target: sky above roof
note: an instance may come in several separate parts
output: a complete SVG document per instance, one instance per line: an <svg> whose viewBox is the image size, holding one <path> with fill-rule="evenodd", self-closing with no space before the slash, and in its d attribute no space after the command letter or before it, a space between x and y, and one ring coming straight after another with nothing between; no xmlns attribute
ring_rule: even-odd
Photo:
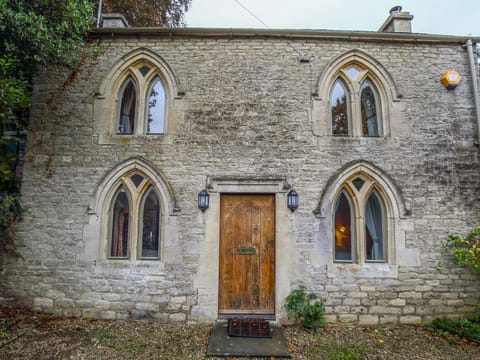
<svg viewBox="0 0 480 360"><path fill-rule="evenodd" d="M412 31L418 33L469 36L480 36L480 0L404 0L397 2L382 0L251 0L192 0L192 7L186 14L185 18L188 27L235 28L307 29L349 30L366 31L377 31L389 15L389 11L393 6L400 5L404 11L414 15L412 23Z"/></svg>

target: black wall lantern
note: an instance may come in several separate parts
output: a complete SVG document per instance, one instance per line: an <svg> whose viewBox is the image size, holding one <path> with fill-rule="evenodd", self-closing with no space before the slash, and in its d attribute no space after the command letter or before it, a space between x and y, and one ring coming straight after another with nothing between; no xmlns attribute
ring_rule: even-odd
<svg viewBox="0 0 480 360"><path fill-rule="evenodd" d="M203 189L198 195L198 207L203 211L205 211L209 206L209 195L206 189Z"/></svg>
<svg viewBox="0 0 480 360"><path fill-rule="evenodd" d="M293 189L291 189L288 194L287 197L287 205L289 209L293 212L298 208L298 193Z"/></svg>

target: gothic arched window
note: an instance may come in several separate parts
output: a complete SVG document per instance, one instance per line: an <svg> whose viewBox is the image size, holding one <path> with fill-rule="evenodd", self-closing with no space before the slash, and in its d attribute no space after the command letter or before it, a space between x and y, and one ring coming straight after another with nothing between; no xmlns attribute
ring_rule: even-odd
<svg viewBox="0 0 480 360"><path fill-rule="evenodd" d="M153 188L150 188L144 195L140 210L141 211L140 216L141 219L140 224L141 228L139 232L141 235L141 241L140 256L143 258L158 257L159 250L160 220L160 208L159 199Z"/></svg>
<svg viewBox="0 0 480 360"><path fill-rule="evenodd" d="M135 130L135 123L137 108L136 103L137 99L135 85L131 77L128 77L124 83L121 89L121 99L119 112L118 125L118 130L117 130L119 134L133 134Z"/></svg>
<svg viewBox="0 0 480 360"><path fill-rule="evenodd" d="M379 115L379 98L378 93L374 84L367 78L361 85L360 101L361 109L362 135L367 136L379 136L378 113Z"/></svg>
<svg viewBox="0 0 480 360"><path fill-rule="evenodd" d="M161 73L159 69L144 61L139 61L128 68L120 87L118 91L117 102L117 108L116 133L122 135L139 135L148 134L155 135L166 133L167 117L168 91Z"/></svg>
<svg viewBox="0 0 480 360"><path fill-rule="evenodd" d="M350 129L349 120L349 106L350 100L345 84L343 80L339 78L335 82L332 88L330 99L331 112L332 120L332 133L335 135L349 135L349 127Z"/></svg>
<svg viewBox="0 0 480 360"><path fill-rule="evenodd" d="M335 237L334 254L335 260L344 260L351 261L352 259L352 242L353 229L352 224L353 219L352 212L351 202L348 195L345 191L342 191L337 199L335 209Z"/></svg>
<svg viewBox="0 0 480 360"><path fill-rule="evenodd" d="M352 65L350 64L340 69L331 87L330 94L331 130L332 135L341 136L354 136L377 137L382 135L381 103L379 93L373 80L371 79L369 70L359 65Z"/></svg>
<svg viewBox="0 0 480 360"><path fill-rule="evenodd" d="M122 185L117 192L114 198L112 215L111 226L111 240L110 257L127 257L129 241L130 206L126 191Z"/></svg>
<svg viewBox="0 0 480 360"><path fill-rule="evenodd" d="M333 213L334 261L343 262L385 262L388 244L387 233L387 219L385 202L374 180L367 176L359 174L346 181L335 199L335 205Z"/></svg>
<svg viewBox="0 0 480 360"><path fill-rule="evenodd" d="M110 228L110 243L109 258L117 258L159 259L160 255L161 213L161 207L160 198L150 179L138 171L134 171L127 175L122 177L120 186L112 198Z"/></svg>
<svg viewBox="0 0 480 360"><path fill-rule="evenodd" d="M164 86L162 80L157 75L153 80L151 84L150 88L148 92L147 111L148 117L147 115L146 132L148 134L159 134L164 133L165 122L166 102L166 94Z"/></svg>

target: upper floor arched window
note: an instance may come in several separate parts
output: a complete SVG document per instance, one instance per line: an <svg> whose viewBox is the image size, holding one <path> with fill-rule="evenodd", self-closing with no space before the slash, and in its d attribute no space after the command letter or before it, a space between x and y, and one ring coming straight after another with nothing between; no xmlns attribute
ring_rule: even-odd
<svg viewBox="0 0 480 360"><path fill-rule="evenodd" d="M376 85L369 76L369 71L361 66L350 64L341 69L331 88L330 95L331 131L332 135L343 136L368 136L373 137L382 135L381 100Z"/></svg>
<svg viewBox="0 0 480 360"><path fill-rule="evenodd" d="M147 114L146 129L146 134L159 134L164 133L165 129L166 98L165 88L162 81L160 77L156 76L151 83L150 88L148 92Z"/></svg>
<svg viewBox="0 0 480 360"><path fill-rule="evenodd" d="M351 126L350 123L350 97L348 92L344 81L340 78L335 81L335 82L332 88L330 99L331 108L332 126L332 133L335 135L349 135Z"/></svg>
<svg viewBox="0 0 480 360"><path fill-rule="evenodd" d="M390 136L391 129L390 118L393 114L395 117L395 131L404 131L403 127L399 126L400 122L397 109L401 108L400 100L402 96L398 93L396 85L387 69L376 59L359 49L353 49L337 56L325 67L319 77L313 97L312 117L314 121L314 133L319 135L346 138L354 138L358 137L371 138L385 137Z"/></svg>
<svg viewBox="0 0 480 360"><path fill-rule="evenodd" d="M119 95L117 99L118 108L117 115L117 134L161 134L165 133L165 121L167 109L167 93L163 82L156 69L151 66L140 63L129 68L129 74L120 88Z"/></svg>
<svg viewBox="0 0 480 360"><path fill-rule="evenodd" d="M125 141L124 137L128 135L130 144L144 145L147 137L155 137L159 143L168 143L170 139L170 134L174 134L184 120L185 106L183 106L185 92L179 88L179 81L172 68L157 52L145 47L140 47L115 59L108 57L110 69L101 83L94 100L94 133L98 135L98 142L102 144L120 144Z"/></svg>
<svg viewBox="0 0 480 360"><path fill-rule="evenodd" d="M134 133L135 125L135 120L137 112L137 100L135 83L131 77L128 77L125 81L121 89L120 104L118 120L118 133L125 134L130 134Z"/></svg>

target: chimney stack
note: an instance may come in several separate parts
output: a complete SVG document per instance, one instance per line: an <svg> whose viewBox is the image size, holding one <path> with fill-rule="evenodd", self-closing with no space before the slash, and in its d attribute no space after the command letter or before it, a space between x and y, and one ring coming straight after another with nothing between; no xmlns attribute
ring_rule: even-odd
<svg viewBox="0 0 480 360"><path fill-rule="evenodd" d="M414 16L407 12L402 12L402 6L396 6L390 9L390 15L378 30L380 32L391 32L408 33L412 33L411 22Z"/></svg>
<svg viewBox="0 0 480 360"><path fill-rule="evenodd" d="M102 16L102 27L105 28L125 28L129 27L128 23L124 16L122 14L116 13L104 13Z"/></svg>

